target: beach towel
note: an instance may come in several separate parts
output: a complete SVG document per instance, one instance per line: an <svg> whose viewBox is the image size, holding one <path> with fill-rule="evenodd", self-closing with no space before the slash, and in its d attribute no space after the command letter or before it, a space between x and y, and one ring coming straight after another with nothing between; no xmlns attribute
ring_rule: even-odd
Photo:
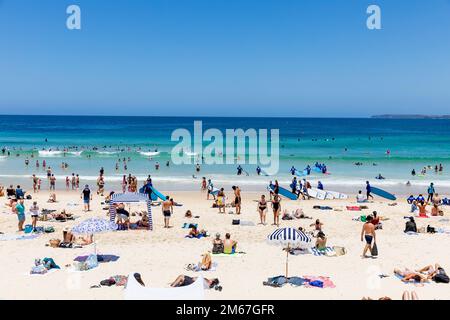
<svg viewBox="0 0 450 320"><path fill-rule="evenodd" d="M97 259L98 263L103 263L116 262L120 258L119 256L111 255L97 255ZM84 255L86 256L79 256L74 259L74 261L81 262L85 262L89 257L89 255Z"/></svg>
<svg viewBox="0 0 450 320"><path fill-rule="evenodd" d="M35 234L22 235L14 234L1 234L0 237L0 241L6 241L25 240L31 240L35 239L39 237L39 235Z"/></svg>
<svg viewBox="0 0 450 320"><path fill-rule="evenodd" d="M362 209L358 206L348 206L346 207L348 211L361 211Z"/></svg>
<svg viewBox="0 0 450 320"><path fill-rule="evenodd" d="M246 254L243 252L239 252L237 253L227 254L223 253L217 254L212 254L213 257L241 257Z"/></svg>
<svg viewBox="0 0 450 320"><path fill-rule="evenodd" d="M302 277L308 281L305 284L306 287L310 287L327 288L335 288L335 284L331 281L329 277L319 276L304 276Z"/></svg>
<svg viewBox="0 0 450 320"><path fill-rule="evenodd" d="M242 226L255 226L255 223L251 221L241 221L240 224Z"/></svg>
<svg viewBox="0 0 450 320"><path fill-rule="evenodd" d="M320 250L316 248L311 248L310 247L309 252L315 256L329 256L337 253L335 251L332 247L327 247L324 249Z"/></svg>
<svg viewBox="0 0 450 320"><path fill-rule="evenodd" d="M46 276L50 274L52 274L60 270L61 269L52 269L48 270L44 273L32 273L30 272L25 274L26 276L37 277L41 277Z"/></svg>
<svg viewBox="0 0 450 320"><path fill-rule="evenodd" d="M184 223L182 227L184 229L189 229L194 228L192 227L198 228L198 224L186 223Z"/></svg>
<svg viewBox="0 0 450 320"><path fill-rule="evenodd" d="M200 234L196 236L189 235L185 236L185 238L192 239L199 239L208 237L208 236L204 234Z"/></svg>
<svg viewBox="0 0 450 320"><path fill-rule="evenodd" d="M301 286L305 283L307 282L307 280L300 277L293 277L287 278L284 276L278 276L274 277L268 278L268 281L263 282L263 285L267 286L276 287L281 287L287 284L289 284L296 287Z"/></svg>
<svg viewBox="0 0 450 320"><path fill-rule="evenodd" d="M128 277L127 285L124 290L124 300L175 300L179 301L196 300L204 300L204 278L200 275L194 283L188 286L173 288L154 288L144 287L137 282L133 272Z"/></svg>

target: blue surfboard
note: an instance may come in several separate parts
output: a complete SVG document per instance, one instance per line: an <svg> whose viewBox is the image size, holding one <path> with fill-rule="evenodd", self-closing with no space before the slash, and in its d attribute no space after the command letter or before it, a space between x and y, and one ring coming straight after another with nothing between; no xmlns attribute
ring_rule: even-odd
<svg viewBox="0 0 450 320"><path fill-rule="evenodd" d="M307 176L308 174L307 175L307 171L306 169L302 171L297 170L295 171L295 175L299 177Z"/></svg>
<svg viewBox="0 0 450 320"><path fill-rule="evenodd" d="M397 200L396 196L388 192L381 189L375 187L371 187L371 192L376 195L386 199L394 201Z"/></svg>
<svg viewBox="0 0 450 320"><path fill-rule="evenodd" d="M291 200L297 200L297 195L294 194L288 190L284 188L280 187L279 188L279 194ZM270 189L273 191L275 187L276 186L272 184L271 186L270 184Z"/></svg>

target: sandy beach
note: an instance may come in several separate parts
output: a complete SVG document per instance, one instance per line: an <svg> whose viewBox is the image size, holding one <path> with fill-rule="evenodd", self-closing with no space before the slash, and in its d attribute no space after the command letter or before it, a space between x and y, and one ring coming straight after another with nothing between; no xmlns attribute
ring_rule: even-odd
<svg viewBox="0 0 450 320"><path fill-rule="evenodd" d="M213 257L213 262L217 263L217 271L203 272L205 277L219 279L223 288L221 292L210 290L206 291L206 299L359 299L368 296L376 299L384 295L399 300L405 290L416 291L420 299L450 299L448 285L431 282L423 285L406 284L392 274L395 267L417 269L437 262L445 268L450 268L450 258L446 249L450 241L449 234L429 234L407 235L403 233L405 222L404 216L409 216L410 205L400 198L395 206L390 206L391 202L378 198L367 204L369 209L360 212L348 211L345 206L356 205L354 194L347 200L332 200L282 201L282 209L292 211L301 207L305 214L324 223L323 229L328 239L328 245L345 247L348 253L338 257L316 256L308 254L289 257L289 276L327 276L334 284L336 288L317 288L295 287L272 288L262 285L266 278L284 274L286 253L279 247L267 245L267 236L277 228L270 225L273 216L270 210L267 215L268 226L258 225L259 219L256 206L261 193L247 192L243 189L242 215L238 216L227 213L235 210L227 207L226 214L219 214L203 192L170 192L170 196L184 206L175 207L170 229L165 229L160 206L153 208L154 231L122 231L96 235L98 253L121 256L119 261L101 264L95 269L81 273L69 272L65 266L72 263L75 257L93 252L92 246L78 249L61 249L46 246L50 239L61 238L63 227L73 226L89 217L106 217L107 211L102 209L104 198L93 194L92 212L84 213L79 191L58 191L58 203L47 204L49 194L46 190L34 195L32 200L26 200L25 205L27 209L36 200L42 209L59 210L65 209L79 218L70 222L39 222L37 226L54 226L55 233L42 235L32 240L0 241L0 253L2 257L3 283L0 292L0 299L123 299L123 287L89 288L114 275L127 275L133 272L140 272L147 287L166 288L180 274L197 275L184 269L187 264L200 262L201 254L212 249L213 236L219 232L222 236L228 231L238 243L238 250L247 254L237 257ZM363 244L360 240L362 223L351 219L361 214L368 215L376 210L380 216L390 219L383 222L383 230L377 231L378 259L361 259ZM43 276L29 276L35 258L51 257L61 266L62 270ZM5 204L7 198L1 198L0 231L5 234L15 234L17 230L17 218ZM444 217L416 218L418 228L428 226L448 228L450 210L444 206ZM200 239L186 239L187 229L182 229L183 223L199 223L199 228L207 230L211 237ZM303 227L311 231L313 220L295 219L291 221L281 220L281 227ZM253 226L232 226L232 219L251 222ZM201 218L188 219L183 216L188 209ZM335 210L313 210L314 205L329 206ZM131 205L130 212L146 209L143 205ZM387 274L388 278L380 278L379 274ZM228 197L232 196L231 190L226 190ZM27 225L32 220L27 216Z"/></svg>

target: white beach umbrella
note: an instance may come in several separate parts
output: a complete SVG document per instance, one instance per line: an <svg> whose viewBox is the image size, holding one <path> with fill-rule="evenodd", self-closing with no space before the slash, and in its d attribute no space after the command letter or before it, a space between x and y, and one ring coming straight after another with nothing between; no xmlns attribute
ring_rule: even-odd
<svg viewBox="0 0 450 320"><path fill-rule="evenodd" d="M275 230L272 234L270 234L267 239L268 243L272 245L276 245L284 247L287 253L286 262L286 278L288 278L288 262L289 252L290 248L295 248L308 249L313 246L313 242L311 237L307 235L303 232L294 228L283 228Z"/></svg>

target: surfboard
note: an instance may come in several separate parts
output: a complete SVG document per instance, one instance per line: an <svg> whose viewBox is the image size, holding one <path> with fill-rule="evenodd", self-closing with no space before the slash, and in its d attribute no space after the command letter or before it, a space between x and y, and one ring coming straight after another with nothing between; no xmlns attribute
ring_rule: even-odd
<svg viewBox="0 0 450 320"><path fill-rule="evenodd" d="M333 197L333 199L338 199L343 200L348 199L348 195L344 194L339 192L326 190L327 196L327 200L329 197Z"/></svg>
<svg viewBox="0 0 450 320"><path fill-rule="evenodd" d="M326 192L325 191L314 188L310 188L312 189L308 189L308 195L313 198L315 198L319 200L325 200L326 196Z"/></svg>
<svg viewBox="0 0 450 320"><path fill-rule="evenodd" d="M371 192L376 195L386 199L394 201L397 200L396 196L388 192L381 189L375 187L371 187Z"/></svg>
<svg viewBox="0 0 450 320"><path fill-rule="evenodd" d="M291 200L297 200L297 195L294 194L288 190L284 188L280 187L279 188L279 194ZM272 191L274 190L275 186L273 184L269 186Z"/></svg>
<svg viewBox="0 0 450 320"><path fill-rule="evenodd" d="M296 176L300 177L307 176L307 170L304 170L302 171L297 170L294 172Z"/></svg>
<svg viewBox="0 0 450 320"><path fill-rule="evenodd" d="M153 187L151 187L152 193L152 200L155 201L159 198L159 199L164 201L166 200L166 196L161 193ZM155 198L157 199L154 199Z"/></svg>

